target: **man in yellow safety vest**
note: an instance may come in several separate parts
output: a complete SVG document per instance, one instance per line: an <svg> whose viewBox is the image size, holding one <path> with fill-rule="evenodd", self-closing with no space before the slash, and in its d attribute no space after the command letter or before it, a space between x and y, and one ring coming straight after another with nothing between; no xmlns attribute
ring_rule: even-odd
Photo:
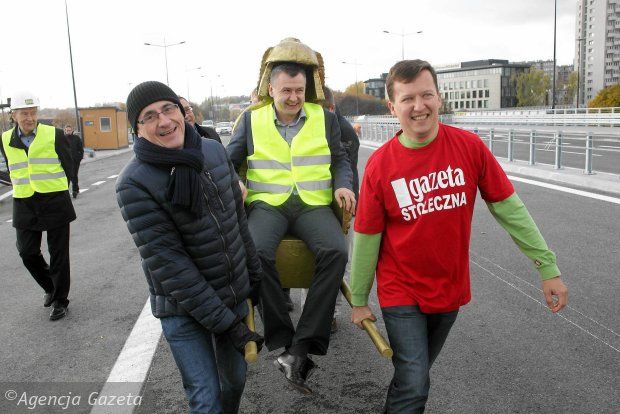
<svg viewBox="0 0 620 414"><path fill-rule="evenodd" d="M16 229L17 239L17 248L25 266L44 291L44 307L52 306L49 320L57 320L66 317L70 284L69 242L69 223L77 218L68 191L68 178L73 178L72 160L69 143L61 129L38 123L37 118L39 100L29 92L24 92L11 97L11 116L16 126L2 133L1 150L7 165L13 190L13 225ZM50 264L46 262L41 253L42 231L47 231L48 248L50 255Z"/></svg>
<svg viewBox="0 0 620 414"><path fill-rule="evenodd" d="M270 73L267 103L244 113L238 123L227 149L233 163L237 169L247 160L247 186L248 224L262 264L263 274L260 293L266 345L270 351L284 347L285 351L276 359L275 364L295 388L303 393L311 393L310 388L305 383L309 373L315 366L308 354L325 355L328 348L334 307L347 260L347 249L341 227L330 206L333 196L346 210L353 211L355 207L355 196L352 190L352 174L347 157L341 145L340 129L336 116L315 103L306 102L307 87L314 91L321 85L310 84L312 68L292 62L280 62L273 66ZM301 238L315 255L315 271L302 314L296 328L291 321L275 264L275 251L286 232ZM297 39L287 39L291 44Z"/></svg>

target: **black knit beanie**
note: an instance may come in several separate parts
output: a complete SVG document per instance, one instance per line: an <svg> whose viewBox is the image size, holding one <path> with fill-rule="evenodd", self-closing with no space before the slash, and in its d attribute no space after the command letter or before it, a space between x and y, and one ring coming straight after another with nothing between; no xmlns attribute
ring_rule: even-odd
<svg viewBox="0 0 620 414"><path fill-rule="evenodd" d="M127 108L127 117L134 131L137 131L137 123L140 112L149 105L155 102L164 100L172 102L178 105L184 117L185 116L185 112L176 93L166 85L157 81L148 81L135 86L128 96L126 104Z"/></svg>

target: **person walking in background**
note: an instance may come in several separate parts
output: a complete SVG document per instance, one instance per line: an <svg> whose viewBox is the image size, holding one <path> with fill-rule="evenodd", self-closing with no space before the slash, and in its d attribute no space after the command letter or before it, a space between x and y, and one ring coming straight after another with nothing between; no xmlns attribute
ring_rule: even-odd
<svg viewBox="0 0 620 414"><path fill-rule="evenodd" d="M249 231L237 176L223 146L211 139L202 139L196 130L184 120L185 110L176 94L163 83L150 81L136 85L127 98L128 119L138 136L133 147L135 156L119 175L116 185L117 200L123 217L140 253L143 268L149 288L152 314L160 320L163 332L180 372L191 413L236 414L245 385L247 368L243 353L245 345L250 341L256 342L259 351L263 341L261 336L249 330L243 320L248 313L247 298L257 301L261 271L260 262Z"/></svg>
<svg viewBox="0 0 620 414"><path fill-rule="evenodd" d="M73 162L73 178L71 179L72 191L72 195L74 199L78 196L79 192L78 175L80 165L84 155L84 147L82 139L74 133L73 127L67 123L64 128L64 133L70 145L71 150L71 154Z"/></svg>
<svg viewBox="0 0 620 414"><path fill-rule="evenodd" d="M21 92L11 98L11 116L16 126L3 133L1 149L6 162L13 188L13 226L16 230L18 251L26 268L44 291L44 307L52 307L49 320L57 320L66 316L69 302L68 298L70 287L70 263L69 252L70 222L77 219L68 190L68 180L74 180L73 167L70 146L62 130L38 122L39 99L30 92ZM49 266L41 253L42 232L46 231L50 261Z"/></svg>
<svg viewBox="0 0 620 414"><path fill-rule="evenodd" d="M212 139L221 143L221 139L219 135L215 130L215 129L210 127L199 125L195 122L195 115L193 111L193 108L189 102L183 97L178 97L185 112L185 121L191 124L197 131L201 137Z"/></svg>
<svg viewBox="0 0 620 414"><path fill-rule="evenodd" d="M428 62L417 60L404 60L393 66L388 75L386 85L389 110L399 120L401 129L393 138L374 152L368 160L363 179L356 219L351 280L352 300L352 322L360 327L364 319L377 320L368 306L368 297L376 274L378 296L393 355L394 376L389 386L385 406L386 413L423 413L430 388L430 368L441 350L461 307L470 301L469 246L473 211L478 189L491 213L538 270L546 302L552 312L559 312L567 303L567 290L561 279L555 255L548 247L532 218L496 159L477 135L463 130L439 123L438 112L442 104L435 71Z"/></svg>

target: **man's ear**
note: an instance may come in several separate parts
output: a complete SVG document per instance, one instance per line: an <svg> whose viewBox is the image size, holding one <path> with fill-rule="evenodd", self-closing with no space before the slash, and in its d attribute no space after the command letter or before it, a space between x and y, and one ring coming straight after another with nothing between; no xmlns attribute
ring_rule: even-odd
<svg viewBox="0 0 620 414"><path fill-rule="evenodd" d="M270 95L273 99L273 88L271 83L269 83L269 89L268 87L269 97Z"/></svg>
<svg viewBox="0 0 620 414"><path fill-rule="evenodd" d="M387 102L387 106L390 111L391 114L395 116L396 116L393 103L389 100Z"/></svg>

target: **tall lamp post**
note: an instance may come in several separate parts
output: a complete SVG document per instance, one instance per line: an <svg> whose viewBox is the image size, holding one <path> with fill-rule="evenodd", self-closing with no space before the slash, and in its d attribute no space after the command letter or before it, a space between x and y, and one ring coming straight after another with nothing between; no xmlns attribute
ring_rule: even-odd
<svg viewBox="0 0 620 414"><path fill-rule="evenodd" d="M581 42L586 40L586 38L584 37L575 38L578 43L578 47L577 74L577 89L576 106L577 110L579 108L580 98L580 72L582 67L581 63L582 55L582 51Z"/></svg>
<svg viewBox="0 0 620 414"><path fill-rule="evenodd" d="M76 127L81 133L82 129L79 116L78 109L75 81L74 70L73 66L72 51L70 33L69 24L67 2L65 1L66 21L68 38L70 57L70 61L72 77L73 93L74 97L75 111L76 123ZM82 140L84 139L83 134L82 135Z"/></svg>
<svg viewBox="0 0 620 414"><path fill-rule="evenodd" d="M187 101L190 102L191 102L190 97L190 85L188 72L189 72L202 69L201 68L200 66L195 68L185 70L186 74L187 82Z"/></svg>
<svg viewBox="0 0 620 414"><path fill-rule="evenodd" d="M422 34L423 32L422 30L414 32L406 33L405 34L404 30L400 33L388 31L389 30L383 30L383 33L399 36L401 37L401 60L404 60L404 40L406 36L409 36L415 34Z"/></svg>
<svg viewBox="0 0 620 414"><path fill-rule="evenodd" d="M149 43L145 42L144 45L164 48L165 59L166 73L166 83L169 87L168 65L167 58L167 48L185 43L185 41L183 41L171 44L167 44L164 36L164 44L162 45Z"/></svg>
<svg viewBox="0 0 620 414"><path fill-rule="evenodd" d="M207 78L209 79L210 89L211 112L210 116L211 116L212 119L213 117L214 123L216 118L215 113L214 101L213 96L213 79L207 75L205 74L200 76L202 77L200 78ZM221 77L217 74L217 78Z"/></svg>
<svg viewBox="0 0 620 414"><path fill-rule="evenodd" d="M357 66L362 66L355 60L352 62L343 61L340 63L344 64L353 65L355 68L355 82L356 102L356 116L360 115L359 114L359 94L358 81L357 70Z"/></svg>
<svg viewBox="0 0 620 414"><path fill-rule="evenodd" d="M557 16L557 0L554 0L554 37L553 60L553 74L552 97L552 109L555 109L556 99L556 73L557 69L556 56L556 42L557 36L556 38Z"/></svg>

